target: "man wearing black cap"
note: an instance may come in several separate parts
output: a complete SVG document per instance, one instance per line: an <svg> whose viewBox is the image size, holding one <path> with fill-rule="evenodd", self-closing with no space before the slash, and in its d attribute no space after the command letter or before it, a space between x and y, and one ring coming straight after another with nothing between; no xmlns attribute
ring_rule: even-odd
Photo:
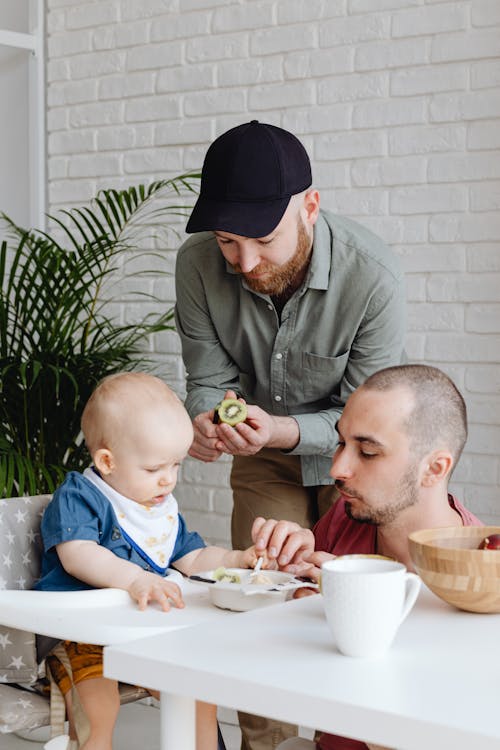
<svg viewBox="0 0 500 750"><path fill-rule="evenodd" d="M180 247L176 267L176 318L187 374L187 408L193 420L195 437L189 454L208 463L227 453L234 456L231 474L233 494L232 539L234 548L248 547L253 520L258 516L287 519L309 527L330 507L337 495L328 472L337 441L335 426L347 398L372 372L404 361L405 299L403 282L397 259L378 237L354 222L320 209L318 191L312 187L311 165L304 147L293 134L274 126L253 121L234 128L219 136L208 149L203 166L200 195L185 230L195 234ZM248 717L242 724L244 749L267 750L294 733L294 728ZM248 418L238 425L214 424L214 407L223 398L239 396L247 402Z"/></svg>

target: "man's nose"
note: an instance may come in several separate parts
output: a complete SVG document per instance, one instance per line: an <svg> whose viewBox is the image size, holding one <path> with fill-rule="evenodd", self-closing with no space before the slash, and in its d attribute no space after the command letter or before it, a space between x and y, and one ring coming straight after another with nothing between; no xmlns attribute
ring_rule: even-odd
<svg viewBox="0 0 500 750"><path fill-rule="evenodd" d="M342 480L351 476L352 472L352 468L345 448L341 449L337 448L332 460L332 464L330 470L330 476L334 479Z"/></svg>
<svg viewBox="0 0 500 750"><path fill-rule="evenodd" d="M238 263L243 273L250 273L258 264L260 259L257 252L253 249L249 247L245 247L240 249Z"/></svg>

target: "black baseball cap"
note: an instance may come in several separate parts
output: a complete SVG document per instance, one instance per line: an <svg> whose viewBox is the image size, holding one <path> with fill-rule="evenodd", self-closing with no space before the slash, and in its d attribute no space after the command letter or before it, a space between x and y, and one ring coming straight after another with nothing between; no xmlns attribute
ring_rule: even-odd
<svg viewBox="0 0 500 750"><path fill-rule="evenodd" d="M313 184L310 161L304 146L293 134L281 128L254 120L233 128L219 136L211 145L206 154L202 170L200 194L185 229L187 233L219 230L247 237L265 237L279 224L292 196L305 190Z"/></svg>

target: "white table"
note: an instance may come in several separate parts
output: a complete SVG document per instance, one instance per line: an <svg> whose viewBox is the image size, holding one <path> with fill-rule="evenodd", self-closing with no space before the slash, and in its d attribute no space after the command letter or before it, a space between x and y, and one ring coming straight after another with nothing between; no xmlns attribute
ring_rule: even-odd
<svg viewBox="0 0 500 750"><path fill-rule="evenodd" d="M45 592L25 590L0 590L0 624L58 638L102 645L124 642L190 626L206 621L217 620L232 614L216 609L210 604L206 585L188 581L178 573L171 578L181 586L186 607L182 609L171 608L170 612L164 612L155 604L140 612L126 591L115 589L104 589L75 592Z"/></svg>
<svg viewBox="0 0 500 750"><path fill-rule="evenodd" d="M404 750L499 750L500 744L500 615L481 615L456 611L425 589L420 594L415 607L401 627L389 653L382 658L369 660L342 656L333 645L323 613L320 596L309 597L190 628L104 649L104 672L108 677L156 688L162 692L162 750L194 750L194 698Z"/></svg>

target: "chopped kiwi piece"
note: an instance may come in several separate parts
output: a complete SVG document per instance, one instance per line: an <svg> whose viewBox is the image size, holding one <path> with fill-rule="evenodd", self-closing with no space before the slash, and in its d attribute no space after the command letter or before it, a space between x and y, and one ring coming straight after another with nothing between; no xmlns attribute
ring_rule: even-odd
<svg viewBox="0 0 500 750"><path fill-rule="evenodd" d="M241 579L239 575L235 573L232 573L223 567L218 567L213 573L213 577L217 582L234 583L241 583Z"/></svg>
<svg viewBox="0 0 500 750"><path fill-rule="evenodd" d="M235 399L225 399L218 404L215 409L219 421L234 426L239 423L244 421L247 417L247 409L244 403Z"/></svg>

